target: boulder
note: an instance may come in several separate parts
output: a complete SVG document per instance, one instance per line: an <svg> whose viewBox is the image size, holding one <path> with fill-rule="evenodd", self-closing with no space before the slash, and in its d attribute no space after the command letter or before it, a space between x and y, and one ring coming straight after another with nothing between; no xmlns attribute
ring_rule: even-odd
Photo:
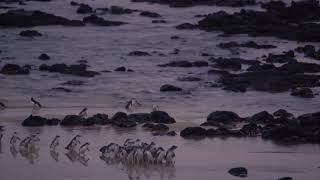
<svg viewBox="0 0 320 180"><path fill-rule="evenodd" d="M38 59L43 60L49 60L50 58L50 56L44 53L42 53L38 58Z"/></svg>
<svg viewBox="0 0 320 180"><path fill-rule="evenodd" d="M111 14L119 14L117 15L122 14L130 14L134 11L133 10L125 8L118 6L111 6L109 11L110 11Z"/></svg>
<svg viewBox="0 0 320 180"><path fill-rule="evenodd" d="M301 126L306 127L320 127L320 112L314 112L316 113L311 113L305 114L298 116L298 120L299 120Z"/></svg>
<svg viewBox="0 0 320 180"><path fill-rule="evenodd" d="M110 124L111 124L111 120L109 118L107 114L103 114L97 113L99 114L96 114L91 117L87 118L87 121L93 122L93 124L103 125Z"/></svg>
<svg viewBox="0 0 320 180"><path fill-rule="evenodd" d="M298 97L307 98L314 98L314 94L312 90L309 88L300 88L292 90L292 93L291 91L290 95Z"/></svg>
<svg viewBox="0 0 320 180"><path fill-rule="evenodd" d="M179 87L173 86L174 85L164 84L166 85L162 85L160 88L161 93L162 92L177 91L181 91L183 90Z"/></svg>
<svg viewBox="0 0 320 180"><path fill-rule="evenodd" d="M8 75L26 75L30 73L29 69L25 67L22 67L18 65L14 64L5 64L2 68L0 72L0 73Z"/></svg>
<svg viewBox="0 0 320 180"><path fill-rule="evenodd" d="M248 176L248 172L246 168L242 167L235 167L237 168L232 168L227 172L230 174L234 176L241 177L246 177Z"/></svg>
<svg viewBox="0 0 320 180"><path fill-rule="evenodd" d="M241 120L241 118L236 113L229 111L215 111L211 113L207 116L207 122L211 125L228 124L233 122L237 122Z"/></svg>
<svg viewBox="0 0 320 180"><path fill-rule="evenodd" d="M152 55L147 52L141 51L133 51L129 53L128 56L150 56Z"/></svg>
<svg viewBox="0 0 320 180"><path fill-rule="evenodd" d="M151 119L154 123L158 123L171 124L176 122L174 118L173 118L167 113L163 111L154 111L152 112L151 113Z"/></svg>
<svg viewBox="0 0 320 180"><path fill-rule="evenodd" d="M43 35L39 32L35 30L24 30L26 31L22 31L18 34L21 36L28 37L32 37L41 36Z"/></svg>
<svg viewBox="0 0 320 180"><path fill-rule="evenodd" d="M161 15L157 13L153 12L146 11L142 11L140 14L142 16L153 18L157 18L161 17Z"/></svg>
<svg viewBox="0 0 320 180"><path fill-rule="evenodd" d="M84 23L88 23L100 26L118 26L122 25L127 24L127 23L119 21L112 21L106 20L102 18L95 15L89 15L91 16L84 17L83 20Z"/></svg>
<svg viewBox="0 0 320 180"><path fill-rule="evenodd" d="M262 126L259 126L255 123L251 123L243 125L241 129L240 130L241 133L243 133L243 135L250 136L256 136L260 133L261 127Z"/></svg>
<svg viewBox="0 0 320 180"><path fill-rule="evenodd" d="M72 92L72 90L62 87L54 87L56 88L52 88L51 90L60 92L64 92L68 93Z"/></svg>
<svg viewBox="0 0 320 180"><path fill-rule="evenodd" d="M28 27L35 26L54 25L75 26L84 26L84 25L81 21L71 20L58 16L57 16L40 11L36 11L16 10L11 10L7 12L0 14L0 26L11 27Z"/></svg>
<svg viewBox="0 0 320 180"><path fill-rule="evenodd" d="M166 135L169 136L176 136L178 134L174 131L169 131L169 133L168 131Z"/></svg>
<svg viewBox="0 0 320 180"><path fill-rule="evenodd" d="M84 4L80 4L77 10L77 13L82 14L86 14L94 12L93 11L92 7L88 6L90 5Z"/></svg>
<svg viewBox="0 0 320 180"><path fill-rule="evenodd" d="M76 115L67 115L67 117L66 115L62 121L61 121L60 125L63 126L73 126L80 125L84 122L85 122L86 119L80 116Z"/></svg>
<svg viewBox="0 0 320 180"><path fill-rule="evenodd" d="M180 132L180 136L183 137L199 137L199 136L201 137L206 136L206 129L205 129L201 127L188 127L184 129Z"/></svg>
<svg viewBox="0 0 320 180"><path fill-rule="evenodd" d="M277 179L279 180L293 180L293 178L291 177L283 177L281 178Z"/></svg>
<svg viewBox="0 0 320 180"><path fill-rule="evenodd" d="M139 124L150 122L152 121L151 116L151 114L149 113L136 113L128 115L128 119L129 119L138 123Z"/></svg>
<svg viewBox="0 0 320 180"><path fill-rule="evenodd" d="M256 114L255 114L249 118L247 119L251 122L256 123L264 123L262 124L270 123L274 122L275 119L274 118L271 114L266 111L261 111L263 112L260 112Z"/></svg>
<svg viewBox="0 0 320 180"><path fill-rule="evenodd" d="M213 67L223 69L229 69L237 71L237 70L241 70L241 63L237 61L229 60L230 59L217 58L219 59L210 60L212 61L216 64L213 65Z"/></svg>
<svg viewBox="0 0 320 180"><path fill-rule="evenodd" d="M183 23L178 25L177 24L176 29L180 30L185 29L187 29L192 30L197 28L197 25L196 25L189 23Z"/></svg>
<svg viewBox="0 0 320 180"><path fill-rule="evenodd" d="M83 64L71 65L69 66L65 64L54 64L50 66L45 64L42 64L39 68L40 71L59 72L57 73L67 74L84 77L93 77L97 75L100 75L100 73L95 71L88 71L87 69L87 65Z"/></svg>
<svg viewBox="0 0 320 180"><path fill-rule="evenodd" d="M115 71L121 72L125 72L127 69L126 68L122 66L123 67L119 67L114 70Z"/></svg>
<svg viewBox="0 0 320 180"><path fill-rule="evenodd" d="M46 125L47 119L43 117L38 116L34 116L30 115L29 117L25 119L22 123L22 126L32 126L30 127L38 126L42 126Z"/></svg>
<svg viewBox="0 0 320 180"><path fill-rule="evenodd" d="M50 119L47 119L46 124L46 125L51 126L59 125L61 121L61 120L54 118Z"/></svg>

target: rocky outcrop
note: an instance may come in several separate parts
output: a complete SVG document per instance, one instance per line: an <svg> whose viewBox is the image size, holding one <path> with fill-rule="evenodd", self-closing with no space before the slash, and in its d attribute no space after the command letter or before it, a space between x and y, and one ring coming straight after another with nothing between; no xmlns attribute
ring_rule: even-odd
<svg viewBox="0 0 320 180"><path fill-rule="evenodd" d="M133 51L129 53L128 56L150 56L152 55L147 52L141 51Z"/></svg>
<svg viewBox="0 0 320 180"><path fill-rule="evenodd" d="M167 112L161 111L155 111L151 112L151 120L155 123L171 124L176 122L174 118L170 116Z"/></svg>
<svg viewBox="0 0 320 180"><path fill-rule="evenodd" d="M240 43L233 41L230 42L217 44L219 45L216 46L224 49L228 49L242 47L246 48L261 49L269 49L276 48L276 46L272 45L264 44L266 45L260 45L253 41L243 42L245 43Z"/></svg>
<svg viewBox="0 0 320 180"><path fill-rule="evenodd" d="M40 60L49 60L50 58L50 56L44 53L43 53L37 58Z"/></svg>
<svg viewBox="0 0 320 180"><path fill-rule="evenodd" d="M2 68L0 72L0 73L8 75L26 75L30 73L29 68L25 67L27 66L22 67L18 65L14 64L5 64Z"/></svg>
<svg viewBox="0 0 320 180"><path fill-rule="evenodd" d="M22 123L22 126L32 126L30 127L38 126L42 126L46 125L47 119L40 116L34 116L30 115L29 117L25 119Z"/></svg>
<svg viewBox="0 0 320 180"><path fill-rule="evenodd" d="M69 66L65 64L54 64L50 66L51 65L42 64L39 68L40 71L56 72L58 73L67 74L84 77L92 77L101 74L95 71L91 71L87 70L87 66L83 64L75 65L71 65Z"/></svg>
<svg viewBox="0 0 320 180"><path fill-rule="evenodd" d="M172 61L170 62L165 64L157 65L160 67L182 67L186 68L193 67L207 67L209 65L208 62L204 61L196 61L192 62L186 61Z"/></svg>
<svg viewBox="0 0 320 180"><path fill-rule="evenodd" d="M28 27L35 26L54 25L75 26L82 26L84 25L81 21L71 20L58 16L57 16L40 11L36 11L16 10L10 10L10 11L0 14L0 26L11 27Z"/></svg>
<svg viewBox="0 0 320 180"><path fill-rule="evenodd" d="M233 14L229 14L223 11L222 11L208 15L198 22L198 27L203 30L210 31L214 31L218 30L222 31L226 34L248 34L254 36L271 36L286 39L300 41L320 42L320 37L317 33L320 29L320 25L316 23L310 23L310 22L319 20L320 14L320 6L318 1L314 0L309 0L307 1L296 2L292 1L291 6L278 6L275 8L267 8L267 11L262 11L242 10Z"/></svg>
<svg viewBox="0 0 320 180"><path fill-rule="evenodd" d="M180 91L181 91L183 90L179 87L173 86L174 85L164 84L166 85L162 85L160 88L160 91L163 92Z"/></svg>
<svg viewBox="0 0 320 180"><path fill-rule="evenodd" d="M230 174L234 176L241 177L246 177L248 176L248 172L246 168L242 167L235 167L237 168L232 168L227 172Z"/></svg>
<svg viewBox="0 0 320 180"><path fill-rule="evenodd" d="M211 113L207 116L207 124L205 125L212 125L217 126L229 124L234 122L238 122L241 121L241 117L235 113L230 111L215 111Z"/></svg>
<svg viewBox="0 0 320 180"><path fill-rule="evenodd" d="M76 115L67 115L67 117L66 115L62 121L61 121L60 125L63 126L75 126L82 125L86 120L86 119L80 116Z"/></svg>
<svg viewBox="0 0 320 180"><path fill-rule="evenodd" d="M180 132L180 136L185 138L196 137L205 137L206 135L206 129L205 129L201 127L188 127L184 129Z"/></svg>
<svg viewBox="0 0 320 180"><path fill-rule="evenodd" d="M32 37L41 36L43 35L39 32L35 30L24 30L26 31L22 31L18 34L21 36L26 37Z"/></svg>
<svg viewBox="0 0 320 180"><path fill-rule="evenodd" d="M127 24L126 22L116 21L112 21L106 20L102 18L95 15L89 15L91 16L84 17L83 20L84 23L88 23L100 26L118 26L122 25Z"/></svg>
<svg viewBox="0 0 320 180"><path fill-rule="evenodd" d="M307 98L313 98L315 96L313 92L310 88L300 88L292 90L292 93L291 91L290 95L298 97Z"/></svg>

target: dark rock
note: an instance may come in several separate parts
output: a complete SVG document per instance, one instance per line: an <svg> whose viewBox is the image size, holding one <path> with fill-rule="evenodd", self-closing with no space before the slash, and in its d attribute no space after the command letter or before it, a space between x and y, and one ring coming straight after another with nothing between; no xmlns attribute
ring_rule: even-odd
<svg viewBox="0 0 320 180"><path fill-rule="evenodd" d="M169 127L167 125L163 124L155 124L152 129L154 131L168 131L169 129Z"/></svg>
<svg viewBox="0 0 320 180"><path fill-rule="evenodd" d="M127 114L123 112L117 112L111 119L113 127L114 126L116 126L122 128L129 128L134 127L138 124L133 120L128 118Z"/></svg>
<svg viewBox="0 0 320 180"><path fill-rule="evenodd" d="M279 68L279 70L284 71L291 73L315 73L320 72L320 65L318 64L310 63L306 63L294 61L291 61L283 65Z"/></svg>
<svg viewBox="0 0 320 180"><path fill-rule="evenodd" d="M30 115L29 117L25 119L22 123L22 126L42 126L46 125L47 119L39 116L34 116Z"/></svg>
<svg viewBox="0 0 320 180"><path fill-rule="evenodd" d="M165 20L152 20L152 23L157 24L163 23L167 23L167 21Z"/></svg>
<svg viewBox="0 0 320 180"><path fill-rule="evenodd" d="M293 180L293 178L291 177L283 177L281 178L277 179L279 180Z"/></svg>
<svg viewBox="0 0 320 180"><path fill-rule="evenodd" d="M112 21L106 20L102 18L95 15L91 15L83 18L83 22L92 24L100 26L118 26L122 25L127 24L127 23L119 21Z"/></svg>
<svg viewBox="0 0 320 180"><path fill-rule="evenodd" d="M162 92L175 91L181 91L183 90L179 87L173 86L174 85L164 84L166 85L162 85L160 88L161 93Z"/></svg>
<svg viewBox="0 0 320 180"><path fill-rule="evenodd" d="M103 125L110 124L111 122L111 121L108 116L107 114L96 114L92 116L94 124Z"/></svg>
<svg viewBox="0 0 320 180"><path fill-rule="evenodd" d="M130 0L133 2L146 2L151 3L166 4L170 6L171 7L179 7L179 8L196 6L201 5L208 5L223 6L236 7L240 7L253 5L257 4L255 0L210 0L212 1L204 0L170 0L172 1L164 0Z"/></svg>
<svg viewBox="0 0 320 180"><path fill-rule="evenodd" d="M114 115L111 119L113 121L117 121L123 119L128 119L128 115L126 113L122 112L118 112L115 114Z"/></svg>
<svg viewBox="0 0 320 180"><path fill-rule="evenodd" d="M161 111L154 111L152 112L151 113L151 120L156 123L158 123L171 124L176 122L174 118L171 117L168 113Z"/></svg>
<svg viewBox="0 0 320 180"><path fill-rule="evenodd" d="M315 112L317 113L312 113L304 114L298 117L298 121L299 120L301 126L306 127L320 127L320 112Z"/></svg>
<svg viewBox="0 0 320 180"><path fill-rule="evenodd" d="M260 45L254 42L255 41L250 41L243 43L239 43L234 41L230 41L232 42L222 43L218 44L217 46L224 49L228 49L238 47L242 47L258 49L267 49L276 48L276 46L270 45Z"/></svg>
<svg viewBox="0 0 320 180"><path fill-rule="evenodd" d="M176 29L180 29L178 30L185 29L189 29L190 30L198 28L196 27L198 26L193 24L187 23L182 23L184 24L180 24L176 26Z"/></svg>
<svg viewBox="0 0 320 180"><path fill-rule="evenodd" d="M75 126L80 125L84 122L85 122L86 119L80 116L76 115L67 115L67 117L66 115L62 121L61 121L60 125L63 126Z"/></svg>
<svg viewBox="0 0 320 180"><path fill-rule="evenodd" d="M203 79L196 77L180 77L176 79L179 81L187 81L192 82L196 81L200 81Z"/></svg>
<svg viewBox="0 0 320 180"><path fill-rule="evenodd" d="M176 136L178 134L174 131L170 131L166 133L168 134L166 135L171 136Z"/></svg>
<svg viewBox="0 0 320 180"><path fill-rule="evenodd" d="M172 61L166 64L157 65L160 67L182 67L186 68L191 67L207 67L209 65L208 62L204 61L196 61L192 62L186 61Z"/></svg>
<svg viewBox="0 0 320 180"><path fill-rule="evenodd" d="M299 47L295 49L296 51L300 53L304 53L305 57L307 57L312 58L316 60L320 60L320 49L319 49L316 51L315 47L312 45L307 45L303 47Z"/></svg>
<svg viewBox="0 0 320 180"><path fill-rule="evenodd" d="M51 126L55 126L60 124L61 120L54 118L52 119L47 119L46 124L46 125Z"/></svg>
<svg viewBox="0 0 320 180"><path fill-rule="evenodd" d="M111 6L110 9L110 13L113 14L130 14L134 11L133 10L120 7L121 6Z"/></svg>
<svg viewBox="0 0 320 180"><path fill-rule="evenodd" d="M0 26L11 27L27 27L34 26L51 25L55 25L76 26L82 26L84 25L81 21L69 20L65 18L58 16L57 16L40 11L36 11L16 10L12 10L5 13L0 14Z"/></svg>
<svg viewBox="0 0 320 180"><path fill-rule="evenodd" d="M158 18L162 16L157 13L147 11L143 11L139 14L142 16L154 18Z"/></svg>
<svg viewBox="0 0 320 180"><path fill-rule="evenodd" d="M230 174L234 176L241 177L246 177L248 176L248 172L246 168L242 167L238 167L236 168L232 168L227 172Z"/></svg>
<svg viewBox="0 0 320 180"><path fill-rule="evenodd" d="M219 12L208 15L200 21L198 23L199 29L210 31L220 30L227 34L248 34L254 36L272 36L285 39L300 41L312 41L316 42L320 41L320 36L316 32L320 30L320 25L315 23L306 23L304 22L319 21L320 7L318 1L313 0L308 3L304 2L292 2L291 6L272 9L267 9L267 11L260 11L244 10L232 14L228 14L225 12Z"/></svg>
<svg viewBox="0 0 320 180"><path fill-rule="evenodd" d="M212 69L213 70L209 70L208 73L209 74L225 75L229 75L231 74L227 71L222 70L218 70Z"/></svg>
<svg viewBox="0 0 320 180"><path fill-rule="evenodd" d="M29 69L24 67L20 67L19 65L13 64L7 64L3 66L0 72L0 73L8 75L26 75L30 73Z"/></svg>
<svg viewBox="0 0 320 180"><path fill-rule="evenodd" d="M92 77L101 74L95 71L88 71L87 69L87 65L84 64L74 65L67 66L66 64L54 64L50 66L45 64L42 64L39 68L40 71L59 72L58 73L74 75L84 77Z"/></svg>
<svg viewBox="0 0 320 180"><path fill-rule="evenodd" d="M287 51L289 52L284 52L281 54L269 54L267 58L265 60L266 62L271 63L285 63L289 62L296 61L294 52L292 51Z"/></svg>
<svg viewBox="0 0 320 180"><path fill-rule="evenodd" d="M155 125L151 123L145 123L142 127L144 128L153 129L153 128Z"/></svg>
<svg viewBox="0 0 320 180"><path fill-rule="evenodd" d="M73 1L71 1L70 4L72 6L79 6L80 4L80 3Z"/></svg>
<svg viewBox="0 0 320 180"><path fill-rule="evenodd" d="M138 123L139 124L150 122L152 121L151 116L151 114L149 113L136 113L128 115L128 119L129 119Z"/></svg>
<svg viewBox="0 0 320 180"><path fill-rule="evenodd" d="M260 133L261 127L254 123L251 123L243 125L241 129L240 130L244 135L249 136L256 136Z"/></svg>
<svg viewBox="0 0 320 180"><path fill-rule="evenodd" d="M65 93L73 92L71 90L63 87L57 87L55 88L50 89L52 90L62 92L67 92Z"/></svg>
<svg viewBox="0 0 320 180"><path fill-rule="evenodd" d="M183 137L191 137L206 136L206 129L205 129L201 127L188 127L184 129L180 132L180 136Z"/></svg>
<svg viewBox="0 0 320 180"><path fill-rule="evenodd" d="M241 63L237 61L229 60L230 59L217 58L219 59L210 60L212 61L216 64L213 65L213 67L218 68L225 69L229 69L237 71L237 70L241 70Z"/></svg>
<svg viewBox="0 0 320 180"><path fill-rule="evenodd" d="M256 71L271 70L275 68L276 67L272 64L255 64L257 65L253 65L248 68L247 71Z"/></svg>
<svg viewBox="0 0 320 180"><path fill-rule="evenodd" d="M88 6L90 5L84 4L80 4L80 5L77 10L77 13L82 14L86 14L94 12L93 11L92 7Z"/></svg>
<svg viewBox="0 0 320 180"><path fill-rule="evenodd" d="M49 60L50 59L50 55L49 57L48 55L43 53L44 54L41 54L38 58L38 59L43 60Z"/></svg>
<svg viewBox="0 0 320 180"><path fill-rule="evenodd" d="M260 64L260 61L256 60L250 60L239 58L221 58L223 57L216 58L212 57L208 60L211 62L217 62L221 61L234 62L238 64L252 65L256 65Z"/></svg>
<svg viewBox="0 0 320 180"><path fill-rule="evenodd" d="M68 81L62 84L63 85L78 86L84 85L85 82L84 81L76 80L71 80L69 81Z"/></svg>
<svg viewBox="0 0 320 180"><path fill-rule="evenodd" d="M211 113L207 116L207 122L211 125L230 124L228 123L237 122L241 120L241 118L236 113L229 111L215 111Z"/></svg>
<svg viewBox="0 0 320 180"><path fill-rule="evenodd" d="M307 98L313 98L314 96L314 95L313 91L309 88L297 88L299 89L294 89L290 94L290 95L298 97Z"/></svg>
<svg viewBox="0 0 320 180"><path fill-rule="evenodd" d="M140 51L133 51L129 53L128 56L150 56L152 55L146 52Z"/></svg>
<svg viewBox="0 0 320 180"><path fill-rule="evenodd" d="M29 37L42 36L42 34L37 31L33 30L24 30L26 31L21 31L19 34L20 36Z"/></svg>
<svg viewBox="0 0 320 180"><path fill-rule="evenodd" d="M123 72L126 71L126 68L124 67L119 67L114 70L115 71Z"/></svg>
<svg viewBox="0 0 320 180"><path fill-rule="evenodd" d="M256 114L255 114L248 119L250 122L257 123L265 123L263 124L267 123L274 122L275 119L274 118L271 114L266 111L261 111L263 112L260 112Z"/></svg>

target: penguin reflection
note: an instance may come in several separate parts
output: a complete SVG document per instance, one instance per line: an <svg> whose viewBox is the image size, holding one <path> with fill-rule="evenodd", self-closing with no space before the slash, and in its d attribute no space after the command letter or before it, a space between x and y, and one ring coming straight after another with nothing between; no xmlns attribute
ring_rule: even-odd
<svg viewBox="0 0 320 180"><path fill-rule="evenodd" d="M59 152L58 152L54 150L50 150L50 154L53 159L57 162L59 162Z"/></svg>

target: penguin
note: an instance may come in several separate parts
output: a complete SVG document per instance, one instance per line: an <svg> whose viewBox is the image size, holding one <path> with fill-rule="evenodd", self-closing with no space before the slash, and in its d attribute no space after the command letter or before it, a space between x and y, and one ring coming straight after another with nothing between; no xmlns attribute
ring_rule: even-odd
<svg viewBox="0 0 320 180"><path fill-rule="evenodd" d="M163 164L165 159L165 154L166 156L164 149L161 147L160 146L157 150L155 159L156 163L161 164Z"/></svg>
<svg viewBox="0 0 320 180"><path fill-rule="evenodd" d="M80 146L79 150L79 154L82 155L84 155L88 150L89 152L89 144L90 146L89 142L86 143Z"/></svg>
<svg viewBox="0 0 320 180"><path fill-rule="evenodd" d="M69 151L74 149L77 144L81 142L77 139L78 137L79 139L80 135L76 135L69 143L65 148L65 149L69 150Z"/></svg>
<svg viewBox="0 0 320 180"><path fill-rule="evenodd" d="M50 145L50 149L51 149L55 151L56 148L59 144L59 140L60 136L58 134L53 140Z"/></svg>
<svg viewBox="0 0 320 180"><path fill-rule="evenodd" d="M18 136L18 134L19 133L15 132L14 133L10 140L10 144L13 146L15 146L16 142L21 140L20 139Z"/></svg>
<svg viewBox="0 0 320 180"><path fill-rule="evenodd" d="M174 165L175 161L174 163L175 154L174 150L178 148L178 147L174 145L175 146L171 146L167 151L165 156L166 162L167 164L171 164Z"/></svg>
<svg viewBox="0 0 320 180"><path fill-rule="evenodd" d="M35 107L40 108L42 108L42 105L32 97L31 98L31 102L33 103L34 107L35 109Z"/></svg>
<svg viewBox="0 0 320 180"><path fill-rule="evenodd" d="M131 112L133 108L137 106L139 107L142 105L134 98L133 98L129 101L128 101L125 107L125 109L129 112Z"/></svg>
<svg viewBox="0 0 320 180"><path fill-rule="evenodd" d="M86 107L82 109L78 115L81 117L85 118L87 115L87 107Z"/></svg>
<svg viewBox="0 0 320 180"><path fill-rule="evenodd" d="M143 152L143 156L144 162L148 164L152 164L154 161L154 159L151 152L149 150L145 149Z"/></svg>
<svg viewBox="0 0 320 180"><path fill-rule="evenodd" d="M159 106L155 105L152 105L152 112L157 111L159 111Z"/></svg>
<svg viewBox="0 0 320 180"><path fill-rule="evenodd" d="M143 153L142 148L138 147L138 149L137 147L134 155L135 161L135 162L140 165L143 161L144 160L143 155Z"/></svg>

